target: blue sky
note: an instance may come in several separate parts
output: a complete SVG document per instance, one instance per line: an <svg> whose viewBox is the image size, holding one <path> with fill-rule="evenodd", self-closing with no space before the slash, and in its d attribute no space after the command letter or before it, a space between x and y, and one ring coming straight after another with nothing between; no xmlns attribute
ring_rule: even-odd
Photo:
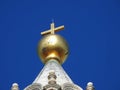
<svg viewBox="0 0 120 90"><path fill-rule="evenodd" d="M43 67L44 66L41 62L37 54L37 46L38 42L41 38L40 32L48 29L53 18L57 26L65 24L65 30L57 33L61 35L67 40L70 48L70 53L66 61L63 65L64 68L73 81L84 89L85 89L87 82L92 81L96 89L97 90L120 90L119 84L120 82L120 0L1 0L0 3L0 90L9 90L13 82L17 82L19 85L21 90L27 86L27 85L31 84Z"/></svg>

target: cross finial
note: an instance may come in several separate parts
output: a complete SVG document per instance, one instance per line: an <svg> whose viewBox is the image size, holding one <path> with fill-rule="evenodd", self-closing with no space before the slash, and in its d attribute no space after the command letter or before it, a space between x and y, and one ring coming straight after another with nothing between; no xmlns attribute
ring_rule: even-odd
<svg viewBox="0 0 120 90"><path fill-rule="evenodd" d="M54 21L53 23L52 21L50 30L47 30L43 32L41 32L41 35L52 34L54 34L56 32L64 29L64 25L60 26L55 28Z"/></svg>

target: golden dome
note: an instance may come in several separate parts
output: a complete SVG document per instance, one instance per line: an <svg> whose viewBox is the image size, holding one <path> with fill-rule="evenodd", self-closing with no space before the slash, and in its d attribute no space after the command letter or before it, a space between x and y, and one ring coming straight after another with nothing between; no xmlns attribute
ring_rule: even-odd
<svg viewBox="0 0 120 90"><path fill-rule="evenodd" d="M68 50L68 46L64 38L59 35L55 34L51 34L47 35L43 36L43 37L40 41L38 45L38 52L39 56L41 59L43 63L45 63L51 59L55 59L60 63L62 64L66 59L68 55L69 51Z"/></svg>

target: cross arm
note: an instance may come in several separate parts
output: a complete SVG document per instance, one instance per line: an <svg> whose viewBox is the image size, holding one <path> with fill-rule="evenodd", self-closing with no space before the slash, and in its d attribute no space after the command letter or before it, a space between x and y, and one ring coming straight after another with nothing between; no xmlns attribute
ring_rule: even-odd
<svg viewBox="0 0 120 90"><path fill-rule="evenodd" d="M57 32L64 29L64 25L57 27L53 30L56 32ZM50 34L51 33L51 29L49 30L47 30L43 32L41 32L41 36L42 35Z"/></svg>

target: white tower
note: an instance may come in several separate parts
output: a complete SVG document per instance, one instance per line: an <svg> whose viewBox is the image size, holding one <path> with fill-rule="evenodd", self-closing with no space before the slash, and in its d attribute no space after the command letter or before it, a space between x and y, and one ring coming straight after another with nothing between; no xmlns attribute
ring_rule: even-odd
<svg viewBox="0 0 120 90"><path fill-rule="evenodd" d="M37 77L33 82L31 85L27 86L24 90L84 90L81 87L73 83L73 82L64 70L61 65L66 59L69 53L68 45L67 44L64 38L59 35L55 34L56 31L63 30L64 28L64 26L61 26L56 28L54 27L54 23L51 24L51 29L41 33L41 35L44 35L42 39L40 41L38 45L38 54L42 61L45 65L43 69L41 71ZM90 82L89 82L86 88L86 90L94 90L94 87L92 83ZM18 89L10 89L13 90L20 90ZM17 86L18 88L18 85Z"/></svg>

